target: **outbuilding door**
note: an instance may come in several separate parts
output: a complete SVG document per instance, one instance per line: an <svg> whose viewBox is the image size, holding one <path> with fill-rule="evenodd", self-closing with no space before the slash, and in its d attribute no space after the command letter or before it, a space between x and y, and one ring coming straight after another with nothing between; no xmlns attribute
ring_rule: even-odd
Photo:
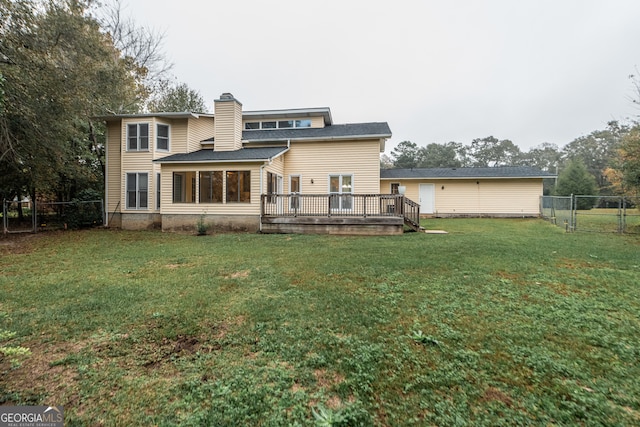
<svg viewBox="0 0 640 427"><path fill-rule="evenodd" d="M434 214L435 196L435 184L419 184L419 194L420 214Z"/></svg>

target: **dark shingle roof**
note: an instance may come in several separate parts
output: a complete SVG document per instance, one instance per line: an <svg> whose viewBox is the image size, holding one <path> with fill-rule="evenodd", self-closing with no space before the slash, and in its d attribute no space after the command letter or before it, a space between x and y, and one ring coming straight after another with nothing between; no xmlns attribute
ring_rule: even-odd
<svg viewBox="0 0 640 427"><path fill-rule="evenodd" d="M543 171L536 168L524 166L518 166L514 167L479 167L457 168L426 168L404 169L382 169L380 175L382 179L416 179L425 178L434 179L493 178L552 178L556 176L555 174Z"/></svg>
<svg viewBox="0 0 640 427"><path fill-rule="evenodd" d="M211 149L204 149L189 153L176 154L155 160L155 162L164 163L171 163L216 162L228 162L237 161L235 162L268 161L285 152L289 148L284 147L267 147L245 148L233 151L215 151Z"/></svg>
<svg viewBox="0 0 640 427"><path fill-rule="evenodd" d="M391 130L386 122L373 122L371 123L364 123L342 124L326 126L322 128L304 128L282 129L252 130L244 130L242 134L243 141L253 142L262 141L304 140L324 139L335 139L358 138L370 137L377 138L391 138Z"/></svg>

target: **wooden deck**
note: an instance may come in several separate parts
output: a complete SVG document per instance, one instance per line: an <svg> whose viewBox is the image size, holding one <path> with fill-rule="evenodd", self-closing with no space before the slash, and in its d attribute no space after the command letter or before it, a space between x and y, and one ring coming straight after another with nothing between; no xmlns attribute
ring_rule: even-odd
<svg viewBox="0 0 640 427"><path fill-rule="evenodd" d="M415 230L420 230L419 205L402 195L382 194L318 194L314 195L292 194L268 194L261 196L261 231L265 233L291 233L384 235L403 234L405 225Z"/></svg>

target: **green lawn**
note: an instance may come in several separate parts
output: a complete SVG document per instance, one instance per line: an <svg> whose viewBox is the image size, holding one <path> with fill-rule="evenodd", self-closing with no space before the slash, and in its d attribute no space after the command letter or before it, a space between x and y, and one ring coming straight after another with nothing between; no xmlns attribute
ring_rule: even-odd
<svg viewBox="0 0 640 427"><path fill-rule="evenodd" d="M28 346L32 352L17 369L0 356L0 405L64 405L66 425L283 425L515 425L639 425L640 413L640 236L566 232L541 220L448 219L426 221L426 228L448 230L448 235L412 233L394 237L356 237L238 234L205 236L100 230L29 235L0 241L0 330L15 331L16 337L1 344Z"/></svg>

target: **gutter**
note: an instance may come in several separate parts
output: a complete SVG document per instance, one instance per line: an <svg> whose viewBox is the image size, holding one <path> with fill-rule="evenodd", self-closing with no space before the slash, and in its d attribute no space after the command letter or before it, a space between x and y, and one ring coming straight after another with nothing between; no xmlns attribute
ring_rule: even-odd
<svg viewBox="0 0 640 427"><path fill-rule="evenodd" d="M554 176L515 176L503 177L479 176L457 177L444 177L424 176L422 177L381 177L380 180L392 181L397 180L464 180L480 180L478 179L487 180L492 180L515 179L551 179L556 177Z"/></svg>
<svg viewBox="0 0 640 427"><path fill-rule="evenodd" d="M266 162L270 162L274 158L278 156L274 156L273 158L259 159L230 160L186 160L166 161L162 161L162 159L157 159L153 161L162 164L180 164L203 163L247 163Z"/></svg>

